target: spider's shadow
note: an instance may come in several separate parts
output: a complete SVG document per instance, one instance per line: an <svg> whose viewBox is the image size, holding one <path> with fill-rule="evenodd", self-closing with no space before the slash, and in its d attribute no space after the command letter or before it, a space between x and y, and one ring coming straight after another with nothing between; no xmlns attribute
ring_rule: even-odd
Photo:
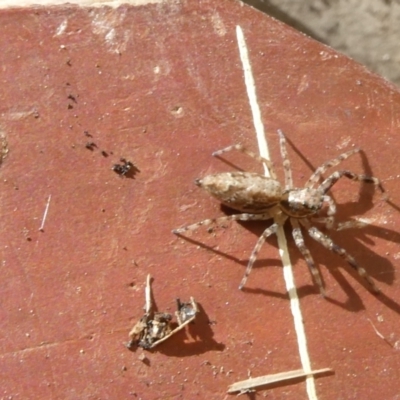
<svg viewBox="0 0 400 400"><path fill-rule="evenodd" d="M375 241L368 236L374 236L400 244L400 233L371 224L362 229L352 229L339 232L326 232L339 244L344 243L343 247L351 254L358 254L356 258L360 266L366 269L369 274L375 279L386 284L393 284L395 268L389 260L375 253L364 244L373 245ZM342 221L348 221L356 214L361 216L374 207L373 200L376 191L376 187L370 184L362 183L359 186L359 201L355 202L349 202L342 204L338 204L337 220ZM322 260L335 278L349 297L348 305L351 309L355 310L364 308L360 299L336 266L346 266L345 261L332 265L332 261L338 257L331 257L332 253L321 246L315 246L321 248L320 252L324 254ZM361 159L363 173L368 176L374 176L366 154L361 150L358 154ZM298 155L311 171L315 171L316 167L307 160L289 138L286 138L294 152ZM400 305L394 302L382 293L378 297L384 304L395 311L400 314ZM358 274L352 268L347 268L350 274L363 283ZM392 207L400 212L400 207L388 200L386 202ZM338 304L334 299L327 298L328 301ZM330 196L335 200L331 192ZM357 299L353 302L349 299ZM330 174L328 170L325 175Z"/></svg>
<svg viewBox="0 0 400 400"><path fill-rule="evenodd" d="M368 236L373 236L391 241L400 244L400 233L372 225L368 226L358 230L330 231L326 232L339 246L343 246L347 252L355 257L359 265L363 267L372 278L387 284L392 284L394 280L394 266L389 260L373 252L367 245L373 245L375 241ZM303 230L305 241L312 254L317 266L320 262L324 264L329 273L335 278L347 296L347 301L341 302L329 297L325 298L330 302L350 311L357 311L365 308L360 297L337 267L344 267L351 276L368 290L362 278L342 259L308 237L308 233ZM361 215L373 208L373 199L375 192L375 186L361 183L359 187L359 201L346 203L338 205L337 221L346 221L356 214ZM272 224L272 220L266 221L252 221L246 222L238 221L238 223L258 237L260 237L263 231ZM294 265L303 258L293 241L289 222L285 226L285 233L288 239L289 253ZM248 264L248 260L241 260L192 239L182 236L187 240L244 266ZM400 315L400 305L382 293L377 297L381 302ZM287 298L287 294L261 289L252 289L244 287L244 291L263 294L274 297ZM310 176L317 169L302 154L288 138L286 139L294 151L310 169ZM309 284L298 289L299 297L319 293L315 285ZM365 153L358 153L361 157L363 173L373 176L372 171ZM257 259L253 267L254 268L276 265L276 260ZM222 205L221 209L227 216L236 212ZM277 248L276 239L271 237L266 240L265 246L273 244ZM238 170L236 165L222 158L218 158ZM326 171L325 178L332 172L339 168ZM387 202L399 211L400 208L392 203ZM319 223L315 225L320 229ZM331 192L330 197L334 198Z"/></svg>

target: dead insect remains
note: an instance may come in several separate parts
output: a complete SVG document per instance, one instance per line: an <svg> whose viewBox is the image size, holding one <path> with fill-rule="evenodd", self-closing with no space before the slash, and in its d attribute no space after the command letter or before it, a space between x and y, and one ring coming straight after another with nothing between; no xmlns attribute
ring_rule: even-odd
<svg viewBox="0 0 400 400"><path fill-rule="evenodd" d="M336 203L327 193L338 180L343 177L356 181L372 184L384 192L379 179L345 170L336 171L326 178L322 178L325 172L360 151L359 147L349 151L321 165L310 177L303 188L297 188L293 186L292 174L286 146L285 136L282 131L278 130L285 179L284 186L279 182L272 164L269 160L259 156L239 145L230 146L213 153L213 156L219 156L231 150L236 150L246 154L256 160L264 163L268 168L271 177L249 172L227 172L211 175L196 180L195 184L204 189L223 204L242 213L229 216L225 216L214 219L207 219L191 225L174 230L173 233L178 234L197 229L201 226L230 221L248 221L273 219L273 223L265 230L258 240L251 255L243 278L238 289L244 286L259 252L266 239L289 219L293 229L292 234L296 245L305 259L314 280L318 286L321 294L325 295L324 287L319 270L316 266L311 254L304 242L302 228L306 230L311 237L326 248L342 257L365 281L370 290L375 293L379 293L379 289L364 268L360 267L352 256L344 249L333 242L331 238L323 233L310 223L315 222L324 224L328 230L334 228L334 218L336 211ZM342 229L359 226L356 220L338 226ZM325 203L327 207L327 212L325 217L317 217L319 213Z"/></svg>
<svg viewBox="0 0 400 400"><path fill-rule="evenodd" d="M181 330L195 319L198 309L196 302L192 297L188 303L182 303L177 298L177 303L178 309L175 313L178 324L172 324L172 315L168 313L158 312L153 309L151 287L151 278L149 274L146 281L145 296L145 313L133 327L129 333L130 340L127 344L127 348L132 349L136 346L146 349L151 349L163 342L176 333Z"/></svg>
<svg viewBox="0 0 400 400"><path fill-rule="evenodd" d="M112 168L112 170L121 176L131 177L132 178L138 172L140 172L138 168L130 161L126 160L125 158L121 158L120 161L123 164L115 164Z"/></svg>

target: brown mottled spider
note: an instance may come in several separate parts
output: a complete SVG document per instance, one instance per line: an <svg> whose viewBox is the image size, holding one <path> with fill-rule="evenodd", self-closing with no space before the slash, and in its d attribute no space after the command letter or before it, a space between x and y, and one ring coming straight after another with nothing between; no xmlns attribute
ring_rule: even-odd
<svg viewBox="0 0 400 400"><path fill-rule="evenodd" d="M321 277L310 252L305 245L301 228L306 229L310 236L325 247L342 257L366 282L370 290L375 293L381 292L366 271L356 263L355 259L344 249L334 243L332 239L313 226L311 222L325 223L326 228L330 229L334 227L334 216L336 212L336 205L334 201L327 193L338 180L343 177L353 180L373 184L384 192L379 179L361 174L356 174L347 170L341 170L334 172L315 188L325 172L330 168L339 164L344 160L359 152L359 148L351 150L323 164L314 172L306 183L304 188L295 188L293 184L292 175L286 147L286 141L282 131L278 130L285 177L285 187L278 181L272 163L268 160L259 156L239 145L229 146L212 154L218 156L234 149L244 153L256 160L265 163L269 170L271 178L256 173L244 172L227 172L210 175L195 181L196 185L202 187L223 204L242 213L229 216L225 216L214 219L207 219L191 225L174 230L173 233L180 234L189 230L194 230L201 226L219 222L238 220L242 221L274 219L274 223L266 229L258 240L251 255L243 278L238 289L242 289L246 282L261 247L270 235L276 233L279 226L283 226L288 218L293 228L292 234L296 245L304 257L313 278L324 297L325 293ZM322 208L325 202L328 207L326 217L315 217ZM356 222L346 223L346 227L357 226Z"/></svg>

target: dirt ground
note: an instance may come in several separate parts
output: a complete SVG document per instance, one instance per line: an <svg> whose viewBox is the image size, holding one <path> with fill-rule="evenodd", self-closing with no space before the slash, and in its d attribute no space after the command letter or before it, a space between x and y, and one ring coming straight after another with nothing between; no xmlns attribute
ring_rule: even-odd
<svg viewBox="0 0 400 400"><path fill-rule="evenodd" d="M288 24L310 36L330 46L363 64L370 69L396 84L400 86L400 0L379 0L364 2L356 0L305 0L301 1L285 0L244 0L244 2Z"/></svg>

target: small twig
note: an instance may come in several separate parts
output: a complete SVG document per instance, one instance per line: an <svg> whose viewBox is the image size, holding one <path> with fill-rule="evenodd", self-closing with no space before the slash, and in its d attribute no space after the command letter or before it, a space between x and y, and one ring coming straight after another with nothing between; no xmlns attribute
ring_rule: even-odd
<svg viewBox="0 0 400 400"><path fill-rule="evenodd" d="M148 274L146 283L145 294L145 312L146 314L150 313L152 307L151 300L151 278L150 274Z"/></svg>
<svg viewBox="0 0 400 400"><path fill-rule="evenodd" d="M44 232L44 228L45 220L46 220L49 207L51 198L51 195L49 195L45 209L41 225L39 229L39 231Z"/></svg>
<svg viewBox="0 0 400 400"><path fill-rule="evenodd" d="M393 348L393 346L391 342L379 332L373 323L368 317L367 319L370 323L378 337L379 337L386 342L389 346Z"/></svg>
<svg viewBox="0 0 400 400"><path fill-rule="evenodd" d="M195 319L196 315L192 315L194 316L187 320L169 333L169 334L155 342L150 346L150 348L154 348L155 347L159 344L163 342L176 333L181 330ZM191 299L194 303L194 299L192 298Z"/></svg>
<svg viewBox="0 0 400 400"><path fill-rule="evenodd" d="M280 373L268 375L263 376L255 378L251 378L243 381L237 382L229 386L227 393L241 392L239 393L247 393L254 388L284 381L319 374L330 372L333 372L333 370L329 368L323 368L325 369L313 370L307 372L301 369Z"/></svg>

